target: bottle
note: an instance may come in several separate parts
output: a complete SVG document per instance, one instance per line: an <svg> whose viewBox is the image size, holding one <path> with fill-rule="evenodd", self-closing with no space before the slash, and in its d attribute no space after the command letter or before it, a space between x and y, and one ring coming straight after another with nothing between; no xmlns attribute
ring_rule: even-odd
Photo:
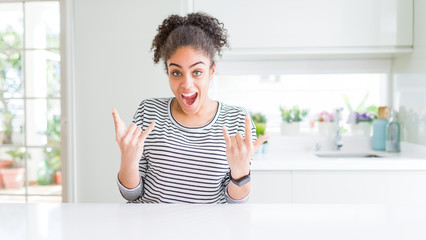
<svg viewBox="0 0 426 240"><path fill-rule="evenodd" d="M388 122L387 117L388 119L389 112L389 108L387 107L379 107L378 110L378 119L375 119L372 124L373 126L372 144L372 148L375 150L384 151L386 150L386 130Z"/></svg>
<svg viewBox="0 0 426 240"><path fill-rule="evenodd" d="M400 128L400 124L398 121L397 113L393 110L392 109L388 123L386 129L386 151L389 152L400 152L400 134L401 130Z"/></svg>

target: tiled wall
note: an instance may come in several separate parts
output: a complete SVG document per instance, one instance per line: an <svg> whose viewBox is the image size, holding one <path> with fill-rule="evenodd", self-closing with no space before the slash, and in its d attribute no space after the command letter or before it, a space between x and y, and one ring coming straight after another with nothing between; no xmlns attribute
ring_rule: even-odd
<svg viewBox="0 0 426 240"><path fill-rule="evenodd" d="M402 140L411 143L426 145L426 1L422 0L414 0L414 32L413 53L407 56L398 57L393 60L393 93L394 107L400 111L400 120L403 127Z"/></svg>
<svg viewBox="0 0 426 240"><path fill-rule="evenodd" d="M426 74L394 74L394 100L395 106L398 110L402 128L402 140L407 142L426 145ZM426 69L426 62L425 67Z"/></svg>

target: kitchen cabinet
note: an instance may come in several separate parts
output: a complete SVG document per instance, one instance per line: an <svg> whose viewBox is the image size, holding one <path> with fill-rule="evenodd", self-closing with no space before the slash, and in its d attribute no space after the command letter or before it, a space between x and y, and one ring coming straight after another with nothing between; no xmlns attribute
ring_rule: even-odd
<svg viewBox="0 0 426 240"><path fill-rule="evenodd" d="M251 177L252 191L249 200L250 203L291 203L291 197L292 179L290 171L251 171Z"/></svg>
<svg viewBox="0 0 426 240"><path fill-rule="evenodd" d="M424 203L426 200L426 193L423 189L426 181L426 171L317 171L298 171L293 173L293 203Z"/></svg>
<svg viewBox="0 0 426 240"><path fill-rule="evenodd" d="M405 0L386 1L380 0L297 0L276 0L254 1L237 0L233 1L221 0L214 1L202 0L193 0L193 11L202 11L212 15L224 23L230 35L231 52L257 51L261 53L280 54L280 52L287 54L299 51L305 54L314 53L324 53L332 51L336 53L335 49L342 49L337 51L355 53L359 47L364 52L379 53L383 51L402 51L412 47L413 25L413 0Z"/></svg>
<svg viewBox="0 0 426 240"><path fill-rule="evenodd" d="M330 204L351 203L355 204L362 203L422 203L426 202L426 193L423 189L426 181L426 170L420 170L419 171L413 170L409 171L405 170L356 170L317 170L267 171L260 171L252 170L252 193L250 199L250 203L276 203L280 202L302 204Z"/></svg>

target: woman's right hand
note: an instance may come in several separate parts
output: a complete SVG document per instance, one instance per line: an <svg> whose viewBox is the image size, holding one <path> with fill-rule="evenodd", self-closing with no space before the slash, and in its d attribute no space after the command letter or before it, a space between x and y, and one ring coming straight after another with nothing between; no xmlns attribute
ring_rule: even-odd
<svg viewBox="0 0 426 240"><path fill-rule="evenodd" d="M138 164L143 152L144 142L147 137L151 132L154 128L155 122L152 122L144 132L143 130L134 123L131 123L128 128L120 117L117 110L113 107L112 112L115 124L116 140L118 144L121 151L121 164L120 175L123 174L127 175L128 172L138 172ZM121 177L119 176L119 177L121 181Z"/></svg>

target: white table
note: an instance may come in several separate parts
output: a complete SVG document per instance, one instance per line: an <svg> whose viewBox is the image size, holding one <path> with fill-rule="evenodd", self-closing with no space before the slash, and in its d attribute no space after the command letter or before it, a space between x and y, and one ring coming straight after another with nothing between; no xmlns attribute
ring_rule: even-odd
<svg viewBox="0 0 426 240"><path fill-rule="evenodd" d="M340 205L336 204L322 205L276 204L216 205L176 205L154 204L78 204L0 204L0 240L27 239L99 239L103 240L116 239L219 239L323 239L331 240L358 239L366 240L373 239L426 239L426 205Z"/></svg>

